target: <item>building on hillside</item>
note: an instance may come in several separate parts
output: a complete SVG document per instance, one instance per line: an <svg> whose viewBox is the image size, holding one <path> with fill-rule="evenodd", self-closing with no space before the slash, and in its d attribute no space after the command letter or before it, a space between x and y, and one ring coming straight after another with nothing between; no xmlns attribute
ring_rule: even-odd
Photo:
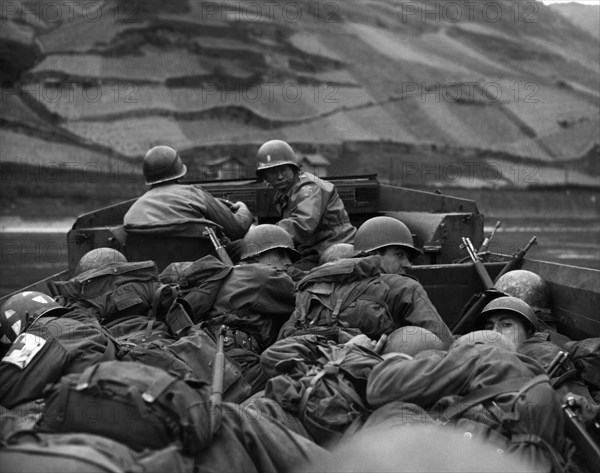
<svg viewBox="0 0 600 473"><path fill-rule="evenodd" d="M234 179L247 177L246 172L247 164L239 158L233 156L229 156L216 159L205 163L205 168L203 174L206 179Z"/></svg>
<svg viewBox="0 0 600 473"><path fill-rule="evenodd" d="M299 162L303 170L313 174L321 178L326 177L328 173L327 170L330 165L330 161L326 158L320 154L299 154Z"/></svg>

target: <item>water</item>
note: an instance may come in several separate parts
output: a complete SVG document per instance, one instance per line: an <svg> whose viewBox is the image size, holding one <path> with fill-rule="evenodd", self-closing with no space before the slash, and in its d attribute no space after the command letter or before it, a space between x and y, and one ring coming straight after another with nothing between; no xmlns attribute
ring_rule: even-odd
<svg viewBox="0 0 600 473"><path fill-rule="evenodd" d="M531 258L578 266L600 269L600 223L594 220L569 219L555 220L549 223L547 219L515 219L502 220L502 224L489 247L490 251L511 254L527 243L532 236L536 235L538 244L532 247L527 256ZM66 269L68 255L66 237L69 225L56 223L51 224L13 227L3 226L0 236L0 296L7 294ZM486 218L485 235L489 234L496 219Z"/></svg>
<svg viewBox="0 0 600 473"><path fill-rule="evenodd" d="M600 269L600 222L595 220L567 219L554 220L550 223L546 219L521 219L503 220L489 247L490 251L507 254L512 254L520 248L524 247L532 237L536 235L536 243L527 254L528 258L590 268ZM487 223L483 233L487 236L493 230L493 224L488 228ZM489 222L496 222L491 218Z"/></svg>

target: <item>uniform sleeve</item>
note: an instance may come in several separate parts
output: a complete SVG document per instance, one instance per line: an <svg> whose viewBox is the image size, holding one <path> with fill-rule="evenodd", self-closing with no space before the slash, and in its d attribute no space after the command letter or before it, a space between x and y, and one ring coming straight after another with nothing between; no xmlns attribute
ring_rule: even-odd
<svg viewBox="0 0 600 473"><path fill-rule="evenodd" d="M323 214L324 196L322 191L316 183L307 183L298 189L297 193L292 196L291 201L291 207L289 216L279 221L277 225L285 229L291 236L296 246L311 237L315 232Z"/></svg>
<svg viewBox="0 0 600 473"><path fill-rule="evenodd" d="M269 266L256 263L247 265L237 266L236 265L219 290L216 300L210 313L213 316L230 312L247 311L266 316L275 316L286 319L292 314L295 304L294 285L291 279L285 272L276 270Z"/></svg>
<svg viewBox="0 0 600 473"><path fill-rule="evenodd" d="M215 198L210 194L197 187L193 187L194 192L201 193L206 207L206 217L223 227L223 230L227 237L234 240L243 238L252 223L253 216L246 206L240 207L235 213L219 200Z"/></svg>
<svg viewBox="0 0 600 473"><path fill-rule="evenodd" d="M290 277L286 273L271 269L265 276L259 293L255 301L254 310L258 313L262 314L287 318L291 315L295 307L294 284Z"/></svg>
<svg viewBox="0 0 600 473"><path fill-rule="evenodd" d="M106 331L97 321L85 323L80 323L74 320L70 324L65 318L58 332L53 334L58 342L66 349L69 354L70 361L67 370L69 372L80 372L84 370L88 367L101 361L105 361L114 360L116 356L116 348L113 341L109 337ZM52 326L48 328L52 331Z"/></svg>
<svg viewBox="0 0 600 473"><path fill-rule="evenodd" d="M424 407L432 405L442 396L450 394L458 394L466 388L475 369L479 355L478 351L472 346L465 345L452 350L447 354L443 352L437 352L421 358L417 355L413 360L407 360L395 358L388 359L374 367L367 384L367 400L371 406L379 406L392 401L400 401L414 403Z"/></svg>
<svg viewBox="0 0 600 473"><path fill-rule="evenodd" d="M408 277L397 275L385 275L384 278L390 287L389 298L388 304L396 327L408 325L415 325L429 330L435 334L449 346L454 340L451 332L441 317L432 303L423 287L416 281Z"/></svg>

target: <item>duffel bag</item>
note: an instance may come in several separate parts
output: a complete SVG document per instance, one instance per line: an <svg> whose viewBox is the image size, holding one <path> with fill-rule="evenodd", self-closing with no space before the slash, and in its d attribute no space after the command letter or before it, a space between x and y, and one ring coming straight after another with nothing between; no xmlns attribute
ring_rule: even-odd
<svg viewBox="0 0 600 473"><path fill-rule="evenodd" d="M193 469L193 459L182 455L178 447L172 445L162 449L137 453L120 443L101 436L80 433L64 434L39 434L29 431L22 431L11 437L0 449L0 470L4 473L160 473L167 471L171 473L190 473Z"/></svg>
<svg viewBox="0 0 600 473"><path fill-rule="evenodd" d="M137 451L162 448L174 442L182 446L184 453L200 451L211 442L212 434L209 425L209 399L193 386L159 368L135 362L109 361L92 366L81 373L64 376L60 382L50 387L46 393L46 408L38 424L40 430L44 432L82 432L104 436L123 443Z"/></svg>

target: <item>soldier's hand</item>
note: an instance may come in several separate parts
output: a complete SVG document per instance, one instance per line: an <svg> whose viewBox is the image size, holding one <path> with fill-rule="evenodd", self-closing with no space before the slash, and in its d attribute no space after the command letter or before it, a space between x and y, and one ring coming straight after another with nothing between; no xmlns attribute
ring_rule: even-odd
<svg viewBox="0 0 600 473"><path fill-rule="evenodd" d="M234 213L237 213L241 208L247 209L247 207L245 203L241 201L236 201L238 202L231 203L230 208Z"/></svg>
<svg viewBox="0 0 600 473"><path fill-rule="evenodd" d="M358 345L373 350L376 342L372 340L367 336L363 334L360 334L355 336L345 343L345 345Z"/></svg>

